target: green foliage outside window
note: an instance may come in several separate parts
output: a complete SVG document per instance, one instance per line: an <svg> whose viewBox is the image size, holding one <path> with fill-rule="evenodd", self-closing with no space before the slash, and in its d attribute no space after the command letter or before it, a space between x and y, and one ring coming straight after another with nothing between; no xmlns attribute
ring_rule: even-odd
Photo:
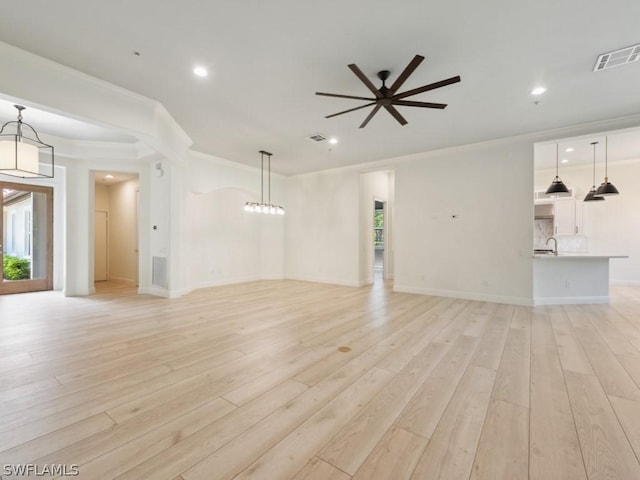
<svg viewBox="0 0 640 480"><path fill-rule="evenodd" d="M4 255L3 260L3 278L6 280L22 280L30 278L30 261L27 259L21 259L16 257Z"/></svg>
<svg viewBox="0 0 640 480"><path fill-rule="evenodd" d="M384 228L384 212L381 210L374 212L374 246L384 246L384 240L383 236Z"/></svg>

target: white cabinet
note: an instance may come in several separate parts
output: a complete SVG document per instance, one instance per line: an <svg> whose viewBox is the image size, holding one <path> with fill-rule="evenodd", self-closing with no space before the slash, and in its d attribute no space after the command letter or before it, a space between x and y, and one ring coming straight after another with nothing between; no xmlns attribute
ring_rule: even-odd
<svg viewBox="0 0 640 480"><path fill-rule="evenodd" d="M584 218L583 203L573 198L564 198L560 199L556 199L554 203L554 235L584 235Z"/></svg>
<svg viewBox="0 0 640 480"><path fill-rule="evenodd" d="M554 235L576 235L575 208L576 203L574 198L564 198L560 199L556 199L554 205Z"/></svg>
<svg viewBox="0 0 640 480"><path fill-rule="evenodd" d="M584 203L581 201L577 200L575 204L575 235L585 235L585 218L584 207L583 209Z"/></svg>

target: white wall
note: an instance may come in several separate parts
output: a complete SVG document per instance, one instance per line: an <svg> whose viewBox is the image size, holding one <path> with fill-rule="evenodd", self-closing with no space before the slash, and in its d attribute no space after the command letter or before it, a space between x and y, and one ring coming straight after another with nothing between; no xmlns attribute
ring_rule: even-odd
<svg viewBox="0 0 640 480"><path fill-rule="evenodd" d="M95 183L95 210L109 212L109 185L101 184Z"/></svg>
<svg viewBox="0 0 640 480"><path fill-rule="evenodd" d="M285 216L256 214L244 212L244 204L248 201L260 201L260 170L244 166L202 154L192 154L184 179L183 189L186 193L185 211L183 227L185 234L182 238L185 273L185 283L181 287L183 291L214 285L264 279L277 279L283 277L283 236ZM272 173L271 180L271 202L287 206L283 178ZM265 174L265 196L267 191Z"/></svg>
<svg viewBox="0 0 640 480"><path fill-rule="evenodd" d="M388 171L388 190L389 202L385 214L385 226L387 227L385 233L386 237L385 242L385 266L384 277L390 279L394 279L395 260L395 256L394 252L395 248L394 240L395 236L394 226L395 212L395 171Z"/></svg>
<svg viewBox="0 0 640 480"><path fill-rule="evenodd" d="M0 97L114 129L137 138L154 158L146 158L137 151L116 158L76 154L87 149L77 143L57 167L56 179L41 183L55 185L54 198L54 273L68 296L89 294L93 276L93 231L94 188L91 170L131 171L140 174L140 293L178 295L198 285L255 275L265 277L282 275L283 269L287 277L350 285L360 285L360 172L395 168L395 288L409 291L519 303L532 297L532 232L533 142L638 125L638 115L499 141L386 160L367 165L304 175L286 179L274 178L274 201L286 205L285 228L264 218L256 219L257 227L231 211L239 200L259 198L259 171L188 151L191 141L159 103L0 42L0 63L4 66L0 81ZM151 257L158 255L169 258L169 288L161 292L151 287ZM218 254L202 271L191 255L193 247L204 251L213 244ZM259 267L250 269L241 265L247 248L260 250ZM193 206L205 208L217 205L225 211L211 211L211 216L196 216ZM237 231L236 243L227 240L217 221ZM157 178L154 163L162 160L165 174ZM633 187L616 178L615 182L624 193ZM230 266L211 276L227 257ZM60 138L54 143L58 154ZM144 150L129 144L130 150Z"/></svg>
<svg viewBox="0 0 640 480"><path fill-rule="evenodd" d="M136 199L139 183L137 179L132 179L109 186L109 278L136 282L138 257L137 251L137 235L138 231L136 209Z"/></svg>
<svg viewBox="0 0 640 480"><path fill-rule="evenodd" d="M285 239L285 274L286 278L354 286L360 286L360 235L360 176L357 169L345 168L291 177L287 181L288 188Z"/></svg>
<svg viewBox="0 0 640 480"><path fill-rule="evenodd" d="M395 168L395 215L394 224L395 276L394 289L401 291L512 303L530 304L532 295L532 266L533 208L531 191L533 183L533 146L531 141L506 141L446 150L439 153L416 155L409 161L398 163Z"/></svg>
<svg viewBox="0 0 640 480"><path fill-rule="evenodd" d="M609 180L619 189L620 195L606 197L606 201L582 202L585 232L587 239L588 252L616 255L628 255L629 259L610 259L610 283L616 283L640 285L640 208L640 191L638 187L640 180L640 159L635 161L608 163ZM576 187L576 199L580 203L591 187L593 175L592 164L580 167L562 167L560 172L562 180L567 184ZM535 185L545 185L556 175L553 170L535 170ZM603 166L598 164L596 168L596 188L602 182Z"/></svg>

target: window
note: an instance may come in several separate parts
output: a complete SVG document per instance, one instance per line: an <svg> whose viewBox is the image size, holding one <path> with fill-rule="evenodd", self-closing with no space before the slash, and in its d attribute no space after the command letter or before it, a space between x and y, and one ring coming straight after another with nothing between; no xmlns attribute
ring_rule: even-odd
<svg viewBox="0 0 640 480"><path fill-rule="evenodd" d="M12 213L11 211L10 230L10 237L11 241L10 244L9 251L13 253L15 252L17 240L16 237L17 221L16 217L16 213L14 210Z"/></svg>
<svg viewBox="0 0 640 480"><path fill-rule="evenodd" d="M376 210L374 213L374 246L384 246L384 210Z"/></svg>
<svg viewBox="0 0 640 480"><path fill-rule="evenodd" d="M31 257L32 251L32 219L31 210L26 209L24 213L24 255L27 257Z"/></svg>

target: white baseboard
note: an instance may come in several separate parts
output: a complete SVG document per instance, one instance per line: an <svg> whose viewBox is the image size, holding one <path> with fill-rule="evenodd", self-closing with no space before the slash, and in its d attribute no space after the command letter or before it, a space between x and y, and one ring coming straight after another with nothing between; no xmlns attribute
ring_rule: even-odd
<svg viewBox="0 0 640 480"><path fill-rule="evenodd" d="M138 294L145 294L157 296L165 298L177 298L199 289L214 287L265 280L281 280L284 278L280 275L265 275L261 276L239 277L234 278L211 281L200 282L190 286L174 290L167 290L160 287L150 286L152 287L138 287Z"/></svg>
<svg viewBox="0 0 640 480"><path fill-rule="evenodd" d="M610 285L623 286L640 286L640 281L628 280L620 280L610 279Z"/></svg>
<svg viewBox="0 0 640 480"><path fill-rule="evenodd" d="M166 298L176 298L172 297L169 291L160 287L150 286L152 287L138 287L138 294L146 294Z"/></svg>
<svg viewBox="0 0 640 480"><path fill-rule="evenodd" d="M396 284L393 289L394 291L408 293L454 298L505 304L525 306L533 306L533 301L531 298L523 297L516 297L487 294L475 292L454 291L406 286Z"/></svg>
<svg viewBox="0 0 640 480"><path fill-rule="evenodd" d="M287 279L317 283L330 284L343 286L354 287L361 287L365 284L357 281L347 281L340 279L334 279L330 278L309 276L299 275L288 275L284 277Z"/></svg>
<svg viewBox="0 0 640 480"><path fill-rule="evenodd" d="M109 275L107 281L111 281L124 282L134 284L135 282L134 280L129 278L119 277Z"/></svg>
<svg viewBox="0 0 640 480"><path fill-rule="evenodd" d="M598 304L609 303L609 296L582 296L578 297L542 297L534 298L534 306L551 305L565 305L588 304Z"/></svg>

